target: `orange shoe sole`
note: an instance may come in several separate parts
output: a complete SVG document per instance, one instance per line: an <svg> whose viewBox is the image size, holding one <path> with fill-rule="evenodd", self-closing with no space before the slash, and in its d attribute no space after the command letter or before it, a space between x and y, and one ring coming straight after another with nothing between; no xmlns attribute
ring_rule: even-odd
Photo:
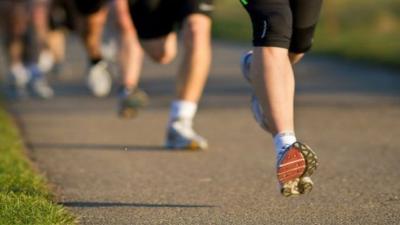
<svg viewBox="0 0 400 225"><path fill-rule="evenodd" d="M285 196L290 196L308 193L313 189L313 183L310 177L315 171L318 165L318 160L314 152L308 146L298 142L296 142L286 151L278 166L277 172L277 176L281 187L281 193Z"/></svg>

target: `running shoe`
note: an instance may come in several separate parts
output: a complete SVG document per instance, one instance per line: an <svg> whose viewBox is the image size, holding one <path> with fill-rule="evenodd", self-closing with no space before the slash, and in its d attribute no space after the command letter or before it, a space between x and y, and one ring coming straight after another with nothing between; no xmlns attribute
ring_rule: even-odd
<svg viewBox="0 0 400 225"><path fill-rule="evenodd" d="M49 50L42 50L39 55L38 64L38 68L45 74L49 73L53 68L55 64L55 59L53 53Z"/></svg>
<svg viewBox="0 0 400 225"><path fill-rule="evenodd" d="M24 98L28 96L28 93L26 88L29 81L30 77L31 76L29 71L24 65L20 64L14 64L16 65L12 65L8 74L8 82L10 89L10 93L11 97L16 99L20 99Z"/></svg>
<svg viewBox="0 0 400 225"><path fill-rule="evenodd" d="M53 97L54 96L54 92L50 85L48 83L45 77L38 67L35 65L33 65L29 68L31 75L29 83L30 90L31 90L33 94L40 98L45 99L49 99Z"/></svg>
<svg viewBox="0 0 400 225"><path fill-rule="evenodd" d="M140 89L137 88L133 90L129 90L125 88L122 87L119 92L118 99L119 97L119 116L122 118L130 119L136 117L139 109L147 105L149 100L148 96L145 92Z"/></svg>
<svg viewBox="0 0 400 225"><path fill-rule="evenodd" d="M316 155L310 147L306 145L299 142L295 142L284 151L278 155L277 166L277 176L279 183L282 195L286 197L299 195L307 193L311 191L313 187L313 183L310 176L314 173L318 166L318 160Z"/></svg>
<svg viewBox="0 0 400 225"><path fill-rule="evenodd" d="M166 148L173 149L201 150L207 149L208 145L207 140L199 135L193 130L192 125L192 121L188 119L177 119L170 124L167 130Z"/></svg>
<svg viewBox="0 0 400 225"><path fill-rule="evenodd" d="M94 96L99 97L103 97L107 96L110 92L112 87L112 78L110 73L108 70L108 64L106 61L102 60L97 63L93 65L89 68L88 78L87 79L87 83L88 87Z"/></svg>
<svg viewBox="0 0 400 225"><path fill-rule="evenodd" d="M257 122L260 126L260 127L269 132L269 128L268 123L264 115L264 113L258 99L253 91L251 95L251 109L254 117ZM251 60L253 53L252 51L249 51L242 56L241 61L241 68L242 74L246 81L250 84L251 84L250 71Z"/></svg>

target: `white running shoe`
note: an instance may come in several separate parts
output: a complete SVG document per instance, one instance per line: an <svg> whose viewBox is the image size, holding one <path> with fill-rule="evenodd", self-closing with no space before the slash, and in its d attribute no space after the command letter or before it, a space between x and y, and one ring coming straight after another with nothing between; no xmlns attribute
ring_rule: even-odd
<svg viewBox="0 0 400 225"><path fill-rule="evenodd" d="M112 78L110 73L108 70L108 63L102 60L95 64L90 67L88 75L87 82L88 87L94 96L99 97L103 97L107 96L110 92L112 87Z"/></svg>
<svg viewBox="0 0 400 225"><path fill-rule="evenodd" d="M48 83L45 77L38 67L36 65L32 65L29 69L31 74L31 78L29 82L29 86L30 86L32 92L38 97L44 99L49 99L53 97L54 96L54 92L53 90Z"/></svg>
<svg viewBox="0 0 400 225"><path fill-rule="evenodd" d="M31 86L34 93L39 97L43 99L49 99L53 97L54 97L54 93L53 89L49 86L48 82L44 79L36 79L36 80L32 82Z"/></svg>
<svg viewBox="0 0 400 225"><path fill-rule="evenodd" d="M177 119L170 124L167 130L166 148L173 149L178 149L199 150L203 150L208 148L208 144L206 139L202 137L195 132L192 127L192 121L187 119Z"/></svg>
<svg viewBox="0 0 400 225"><path fill-rule="evenodd" d="M12 97L19 99L22 98L29 96L28 95L26 88L31 76L29 71L23 64L19 63L15 64L10 67L9 76L8 74L9 84L11 89L11 93Z"/></svg>
<svg viewBox="0 0 400 225"><path fill-rule="evenodd" d="M38 66L41 71L45 74L49 73L53 68L55 64L55 59L53 53L49 50L42 50L39 55Z"/></svg>
<svg viewBox="0 0 400 225"><path fill-rule="evenodd" d="M251 96L251 108L254 117L257 122L264 130L268 131L270 130L268 124L267 120L265 118L264 113L257 97L254 92L253 92ZM246 81L250 84L251 84L250 70L251 60L253 53L253 51L249 51L242 56L240 64L241 64L241 68L242 74Z"/></svg>

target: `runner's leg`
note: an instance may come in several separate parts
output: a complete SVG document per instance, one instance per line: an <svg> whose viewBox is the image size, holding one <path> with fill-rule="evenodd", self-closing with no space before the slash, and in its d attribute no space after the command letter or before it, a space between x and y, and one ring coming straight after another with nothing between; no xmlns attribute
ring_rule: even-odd
<svg viewBox="0 0 400 225"><path fill-rule="evenodd" d="M211 61L211 19L207 16L199 13L190 15L185 19L183 27L184 51L183 59L180 66L177 85L177 96L180 100L192 102L197 104L202 94L209 72Z"/></svg>
<svg viewBox="0 0 400 225"><path fill-rule="evenodd" d="M117 17L117 21L119 25L121 32L120 60L123 74L123 86L128 89L134 89L137 87L140 74L143 62L143 51L142 49L136 33L136 30L131 20L129 13L128 0L120 0L115 2L115 5Z"/></svg>
<svg viewBox="0 0 400 225"><path fill-rule="evenodd" d="M0 20L0 21L4 27L5 47L7 52L8 68L8 76L10 87L11 95L16 98L21 98L27 96L27 92L26 87L30 78L30 74L23 61L24 53L25 48L24 41L26 34L28 23L28 19L27 12L25 7L25 3L21 2L7 1L0 2L1 6L1 14L4 15L4 20Z"/></svg>
<svg viewBox="0 0 400 225"><path fill-rule="evenodd" d="M250 15L253 26L253 39L254 49L252 55L247 55L242 62L243 71L246 77L250 80L255 91L255 96L252 102L261 105L261 109L257 110L255 114L260 114L265 118L256 120L263 122L267 121L268 125L266 130L270 131L274 137L275 146L277 154L277 173L282 193L286 196L302 193L310 190L312 186L312 182L309 177L315 170L317 163L315 155L309 147L297 142L294 133L294 118L293 113L294 109L293 105L294 101L294 76L292 64L301 58L301 54L309 46L305 45L303 40L295 35L298 35L297 28L293 29L293 23L297 26L297 22L292 19L296 17L297 12L293 12L291 1L283 0L258 1L256 0L251 2L242 1ZM289 54L289 49L294 53L300 53L297 55ZM245 65L251 63L250 67Z"/></svg>
<svg viewBox="0 0 400 225"><path fill-rule="evenodd" d="M83 38L90 60L90 64L88 72L87 81L88 87L94 96L99 97L105 97L110 93L112 86L112 78L110 73L108 63L103 58L101 48L103 32L109 9L108 0L75 0L75 4L78 10L84 17Z"/></svg>
<svg viewBox="0 0 400 225"><path fill-rule="evenodd" d="M96 12L92 14L88 15L84 18L85 23L83 35L84 43L91 61L94 63L100 61L102 58L101 50L102 38L104 27L107 18L108 12L108 6L104 6Z"/></svg>
<svg viewBox="0 0 400 225"><path fill-rule="evenodd" d="M136 116L139 109L148 103L148 97L146 93L138 88L138 84L143 62L143 51L140 45L136 31L131 19L128 2L127 0L119 0L114 3L117 17L117 22L121 31L120 61L123 75L122 85L119 91L118 98L119 96L119 115L123 118L132 118Z"/></svg>

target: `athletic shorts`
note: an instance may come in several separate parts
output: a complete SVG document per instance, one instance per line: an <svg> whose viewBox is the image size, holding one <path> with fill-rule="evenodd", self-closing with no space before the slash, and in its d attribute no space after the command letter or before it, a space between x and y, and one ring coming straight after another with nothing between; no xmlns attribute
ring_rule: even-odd
<svg viewBox="0 0 400 225"><path fill-rule="evenodd" d="M194 13L198 13L210 16L213 9L213 0L130 0L129 3L130 13L140 39L152 39L161 37L166 35L174 30L176 25L181 24L186 17Z"/></svg>
<svg viewBox="0 0 400 225"><path fill-rule="evenodd" d="M315 28L319 17L322 4L322 0L240 0L250 16L252 22L253 32L253 45L259 47L280 47L289 49L290 52L301 53L308 51L312 45Z"/></svg>
<svg viewBox="0 0 400 225"><path fill-rule="evenodd" d="M52 0L50 5L49 16L49 28L52 30L60 29L62 28L66 28L70 30L76 30L77 21L76 18L76 12L74 2L69 0Z"/></svg>
<svg viewBox="0 0 400 225"><path fill-rule="evenodd" d="M75 4L78 11L80 13L85 16L87 16L97 12L105 5L110 1L108 0L75 0Z"/></svg>

